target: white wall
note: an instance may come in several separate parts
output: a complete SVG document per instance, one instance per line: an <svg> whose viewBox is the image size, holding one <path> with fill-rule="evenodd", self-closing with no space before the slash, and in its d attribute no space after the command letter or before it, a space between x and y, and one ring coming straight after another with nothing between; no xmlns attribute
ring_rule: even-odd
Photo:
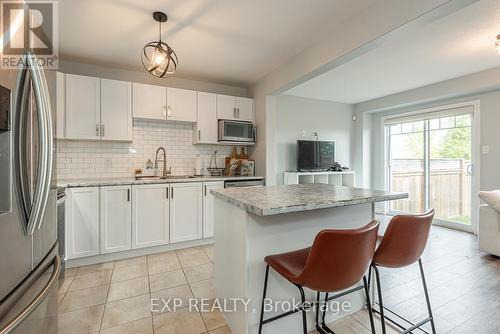
<svg viewBox="0 0 500 334"><path fill-rule="evenodd" d="M500 158L500 68L485 71L427 86L355 105L355 112L359 116L370 112L369 126L371 127L370 133L363 138L360 132L356 131L357 141L368 141L372 144L370 158L372 166L371 181L371 187L379 189L385 188L383 176L384 170L381 123L381 117L385 115L448 105L460 102L479 100L480 104L480 141L479 146L488 145L490 149L489 154L480 154L480 188L484 190L491 189L500 189L500 175L499 170Z"/></svg>
<svg viewBox="0 0 500 334"><path fill-rule="evenodd" d="M353 109L351 105L321 100L311 99L286 95L279 95L276 99L277 116L276 123L276 141L277 143L275 161L276 159L276 176L277 184L283 184L283 172L287 170L296 170L296 141L299 139L312 140L314 132L318 132L319 136L319 140L331 140L335 141L335 158L342 165L351 166L352 133L353 125L352 117Z"/></svg>

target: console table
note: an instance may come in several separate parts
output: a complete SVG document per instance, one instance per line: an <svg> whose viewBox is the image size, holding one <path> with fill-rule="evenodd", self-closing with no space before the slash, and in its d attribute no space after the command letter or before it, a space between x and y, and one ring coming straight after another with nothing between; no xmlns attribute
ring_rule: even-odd
<svg viewBox="0 0 500 334"><path fill-rule="evenodd" d="M355 187L355 171L347 171L337 172L333 171L315 172L309 172L285 171L284 174L284 185L301 184L327 184L339 186L344 186Z"/></svg>

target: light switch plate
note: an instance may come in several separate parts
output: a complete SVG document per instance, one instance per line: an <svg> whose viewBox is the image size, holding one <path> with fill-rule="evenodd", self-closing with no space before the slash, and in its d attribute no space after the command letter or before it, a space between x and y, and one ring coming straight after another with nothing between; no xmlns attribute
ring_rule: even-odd
<svg viewBox="0 0 500 334"><path fill-rule="evenodd" d="M490 147L487 145L483 145L481 148L482 155L483 154L488 154L490 150Z"/></svg>

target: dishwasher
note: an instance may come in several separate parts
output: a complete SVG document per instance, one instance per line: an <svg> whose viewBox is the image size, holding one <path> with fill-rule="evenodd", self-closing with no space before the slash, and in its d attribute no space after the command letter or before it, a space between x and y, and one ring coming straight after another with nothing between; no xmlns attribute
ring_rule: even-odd
<svg viewBox="0 0 500 334"><path fill-rule="evenodd" d="M224 188L249 187L254 187L261 186L265 185L263 179L246 179L244 180L228 180L224 182Z"/></svg>

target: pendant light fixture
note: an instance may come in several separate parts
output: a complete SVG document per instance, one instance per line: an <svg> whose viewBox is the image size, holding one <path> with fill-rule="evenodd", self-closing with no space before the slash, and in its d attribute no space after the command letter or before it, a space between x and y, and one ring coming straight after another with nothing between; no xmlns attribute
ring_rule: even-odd
<svg viewBox="0 0 500 334"><path fill-rule="evenodd" d="M168 77L175 73L178 67L178 59L176 54L170 46L161 40L161 23L166 22L168 18L166 14L162 12L157 11L153 13L153 19L159 23L159 40L150 42L144 46L142 53L141 60L144 67L149 73L157 77L163 78L164 77Z"/></svg>

